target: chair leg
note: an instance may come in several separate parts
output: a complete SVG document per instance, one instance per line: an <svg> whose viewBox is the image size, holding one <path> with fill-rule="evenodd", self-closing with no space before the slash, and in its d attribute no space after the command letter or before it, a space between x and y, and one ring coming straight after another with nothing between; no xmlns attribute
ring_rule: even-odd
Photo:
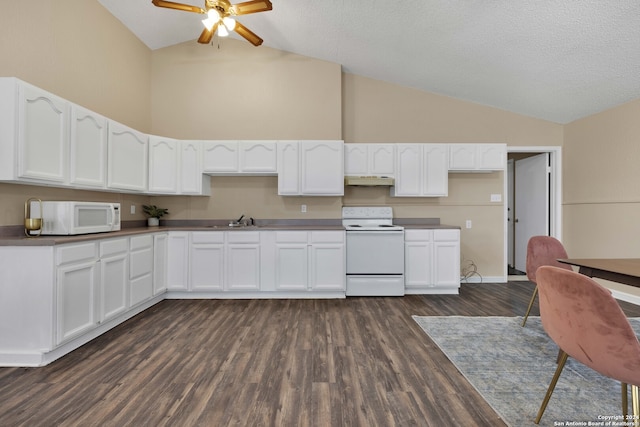
<svg viewBox="0 0 640 427"><path fill-rule="evenodd" d="M631 388L632 404L632 408L634 420L634 427L640 427L640 393L638 385L632 385Z"/></svg>
<svg viewBox="0 0 640 427"><path fill-rule="evenodd" d="M535 300L538 292L538 288L537 285L536 285L525 315L524 318L522 325L522 327L524 327L528 318L529 314L531 310Z"/></svg>
<svg viewBox="0 0 640 427"><path fill-rule="evenodd" d="M623 382L621 382L622 403L622 413L625 420L627 419L628 411L628 397L627 384Z"/></svg>
<svg viewBox="0 0 640 427"><path fill-rule="evenodd" d="M548 403L565 364L569 355L565 351L560 350L562 355L559 361L554 375L552 379L539 411L535 420L535 424L539 424L539 423Z"/></svg>

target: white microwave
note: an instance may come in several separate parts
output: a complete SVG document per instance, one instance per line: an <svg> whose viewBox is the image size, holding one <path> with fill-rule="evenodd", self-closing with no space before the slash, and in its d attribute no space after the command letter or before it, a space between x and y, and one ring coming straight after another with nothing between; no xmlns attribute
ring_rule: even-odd
<svg viewBox="0 0 640 427"><path fill-rule="evenodd" d="M31 218L43 218L41 235L74 235L116 231L121 229L120 212L120 203L83 202L73 201L42 201L42 213L40 213L40 201L31 201ZM39 234L35 230L32 234Z"/></svg>

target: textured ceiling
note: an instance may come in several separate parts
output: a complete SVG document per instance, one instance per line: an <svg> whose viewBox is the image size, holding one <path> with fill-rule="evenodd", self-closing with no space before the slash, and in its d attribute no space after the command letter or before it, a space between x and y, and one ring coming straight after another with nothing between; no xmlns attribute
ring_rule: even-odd
<svg viewBox="0 0 640 427"><path fill-rule="evenodd" d="M272 0L273 11L239 17L240 21L264 39L264 46L341 64L344 71L430 92L465 100L559 123L566 123L640 97L640 3L636 0L385 0ZM156 7L148 0L97 0L152 50L191 40L196 40L202 30L202 15ZM188 0L183 2L202 7L205 1Z"/></svg>

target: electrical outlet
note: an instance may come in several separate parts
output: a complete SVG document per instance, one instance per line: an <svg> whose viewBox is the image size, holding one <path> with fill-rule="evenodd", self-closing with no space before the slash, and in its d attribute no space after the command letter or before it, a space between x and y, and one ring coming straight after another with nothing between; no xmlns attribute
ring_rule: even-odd
<svg viewBox="0 0 640 427"><path fill-rule="evenodd" d="M307 206L306 204L302 204L301 207L301 213L306 213L307 211Z"/></svg>
<svg viewBox="0 0 640 427"><path fill-rule="evenodd" d="M133 216L136 212L136 207L135 205L131 205L130 208L130 212Z"/></svg>
<svg viewBox="0 0 640 427"><path fill-rule="evenodd" d="M471 229L472 227L472 221L470 220L466 220L466 227L467 229Z"/></svg>

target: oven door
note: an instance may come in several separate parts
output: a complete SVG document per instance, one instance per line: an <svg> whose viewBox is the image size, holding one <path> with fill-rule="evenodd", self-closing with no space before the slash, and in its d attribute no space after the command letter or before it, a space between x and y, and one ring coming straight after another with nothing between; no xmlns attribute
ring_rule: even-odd
<svg viewBox="0 0 640 427"><path fill-rule="evenodd" d="M383 275L402 275L404 272L404 231L348 231L346 234L346 262L347 266L346 270L347 274L364 275L370 274Z"/></svg>

